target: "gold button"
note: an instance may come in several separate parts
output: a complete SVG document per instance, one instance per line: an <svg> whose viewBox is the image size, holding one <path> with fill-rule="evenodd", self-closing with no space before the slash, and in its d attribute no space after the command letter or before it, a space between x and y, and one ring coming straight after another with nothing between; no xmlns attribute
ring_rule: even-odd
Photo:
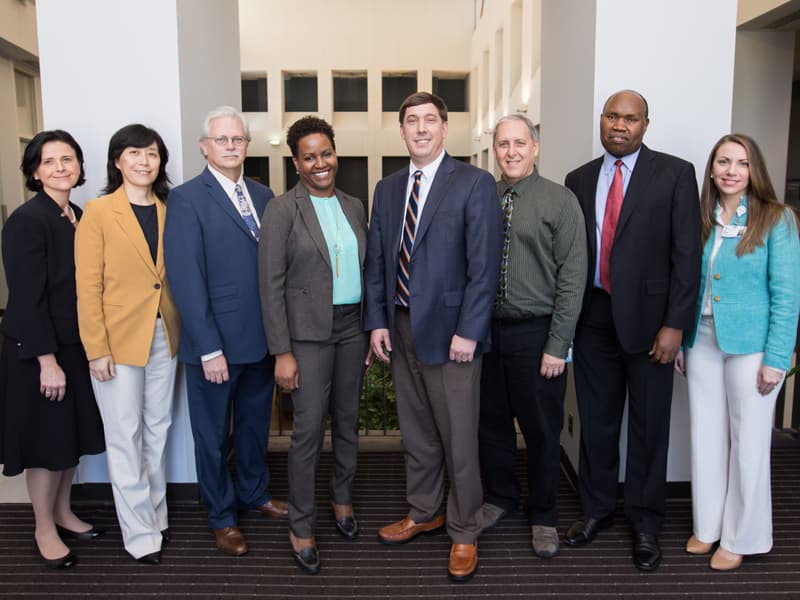
<svg viewBox="0 0 800 600"><path fill-rule="evenodd" d="M715 302L719 302L720 300L720 296L718 295L713 297Z"/></svg>
<svg viewBox="0 0 800 600"><path fill-rule="evenodd" d="M718 273L714 275L714 279L719 280L721 277L722 276Z"/></svg>

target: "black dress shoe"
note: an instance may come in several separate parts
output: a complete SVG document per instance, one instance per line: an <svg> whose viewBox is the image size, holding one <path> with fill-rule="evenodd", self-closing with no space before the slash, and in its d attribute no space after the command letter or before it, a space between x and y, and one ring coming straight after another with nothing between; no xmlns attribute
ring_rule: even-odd
<svg viewBox="0 0 800 600"><path fill-rule="evenodd" d="M659 565L662 555L658 540L655 535L646 533L639 533L635 535L633 550L633 561L636 568L642 571L649 572L655 571Z"/></svg>
<svg viewBox="0 0 800 600"><path fill-rule="evenodd" d="M169 528L166 528L159 533L161 533L162 541L162 546L167 543L171 542L171 536Z"/></svg>
<svg viewBox="0 0 800 600"><path fill-rule="evenodd" d="M319 555L317 548L313 546L309 546L299 551L292 552L296 565L303 571L308 574L315 574L319 573L321 566Z"/></svg>
<svg viewBox="0 0 800 600"><path fill-rule="evenodd" d="M47 559L42 555L35 538L33 544L37 553L48 568L57 569L67 569L75 566L78 562L78 557L70 551L64 556L56 559Z"/></svg>
<svg viewBox="0 0 800 600"><path fill-rule="evenodd" d="M593 541L599 531L611 527L614 521L613 514L599 519L588 517L583 520L578 520L570 527L565 536L564 540L567 545L577 547L586 545Z"/></svg>
<svg viewBox="0 0 800 600"><path fill-rule="evenodd" d="M61 538L70 538L80 540L91 540L105 536L106 531L105 529L94 527L84 532L78 532L70 530L58 525L56 525L57 532Z"/></svg>
<svg viewBox="0 0 800 600"><path fill-rule="evenodd" d="M160 564L161 554L160 550L152 553L142 556L136 559L137 562L150 565L156 565Z"/></svg>
<svg viewBox="0 0 800 600"><path fill-rule="evenodd" d="M359 530L358 522L352 514L335 521L336 528L340 535L348 540L352 540L357 537Z"/></svg>

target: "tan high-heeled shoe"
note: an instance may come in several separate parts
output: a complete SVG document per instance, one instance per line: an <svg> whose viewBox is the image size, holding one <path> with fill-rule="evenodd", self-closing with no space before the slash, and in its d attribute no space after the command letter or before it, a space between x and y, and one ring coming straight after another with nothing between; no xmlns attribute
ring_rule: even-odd
<svg viewBox="0 0 800 600"><path fill-rule="evenodd" d="M712 570L721 571L730 571L738 569L741 565L743 561L743 556L729 551L720 546L712 556L709 565Z"/></svg>
<svg viewBox="0 0 800 600"><path fill-rule="evenodd" d="M708 543L700 541L695 535L692 535L687 542L685 550L688 553L694 555L704 555L710 553L715 543Z"/></svg>

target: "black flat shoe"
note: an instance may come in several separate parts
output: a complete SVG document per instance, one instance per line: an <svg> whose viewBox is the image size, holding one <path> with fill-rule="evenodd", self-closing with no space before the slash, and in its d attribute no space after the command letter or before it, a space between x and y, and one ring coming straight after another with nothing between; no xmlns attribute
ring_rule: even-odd
<svg viewBox="0 0 800 600"><path fill-rule="evenodd" d="M321 566L319 555L317 548L313 546L309 546L299 551L293 551L293 556L296 564L302 571L308 574L315 574L319 573Z"/></svg>
<svg viewBox="0 0 800 600"><path fill-rule="evenodd" d="M359 528L358 523L354 516L351 515L335 521L336 528L342 537L348 540L353 540L358 536Z"/></svg>
<svg viewBox="0 0 800 600"><path fill-rule="evenodd" d="M634 539L633 555L632 557L635 567L641 571L650 572L655 571L659 565L662 557L660 546L656 535L645 533L637 533Z"/></svg>
<svg viewBox="0 0 800 600"><path fill-rule="evenodd" d="M61 526L56 525L57 532L61 538L69 538L87 541L102 537L105 535L106 531L105 529L94 527L84 532L77 532L69 530Z"/></svg>
<svg viewBox="0 0 800 600"><path fill-rule="evenodd" d="M36 551L39 556L44 563L46 567L53 569L67 569L75 566L78 562L78 557L70 551L64 556L56 559L47 559L42 555L35 538L33 544Z"/></svg>
<svg viewBox="0 0 800 600"><path fill-rule="evenodd" d="M169 528L166 528L159 533L161 533L162 541L162 546L167 543L171 542L171 534Z"/></svg>
<svg viewBox="0 0 800 600"><path fill-rule="evenodd" d="M614 521L613 515L608 515L601 519L590 517L575 522L568 530L564 538L565 543L570 546L577 547L586 545L592 542L600 530L608 528L612 526Z"/></svg>
<svg viewBox="0 0 800 600"><path fill-rule="evenodd" d="M150 565L157 565L160 563L161 555L161 551L155 551L157 552L150 553L135 559L137 562Z"/></svg>

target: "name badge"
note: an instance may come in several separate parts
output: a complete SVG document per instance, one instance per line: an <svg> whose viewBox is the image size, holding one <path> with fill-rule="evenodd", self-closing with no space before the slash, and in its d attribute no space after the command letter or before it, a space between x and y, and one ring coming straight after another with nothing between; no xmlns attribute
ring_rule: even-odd
<svg viewBox="0 0 800 600"><path fill-rule="evenodd" d="M742 237L746 230L746 226L731 225L727 225L722 228L721 236L724 238L731 238Z"/></svg>

